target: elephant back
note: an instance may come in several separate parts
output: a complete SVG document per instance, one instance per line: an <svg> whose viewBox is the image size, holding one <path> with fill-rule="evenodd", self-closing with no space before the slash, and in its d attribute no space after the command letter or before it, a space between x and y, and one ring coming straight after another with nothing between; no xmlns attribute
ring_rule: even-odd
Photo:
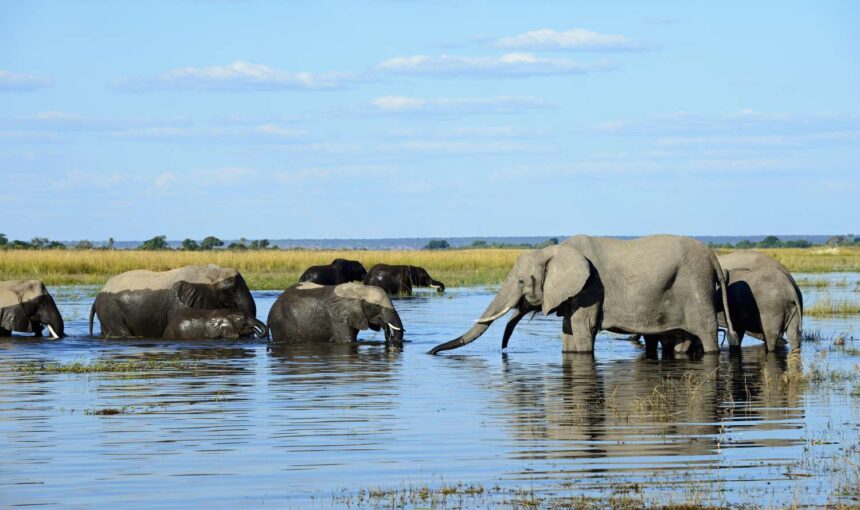
<svg viewBox="0 0 860 510"><path fill-rule="evenodd" d="M233 268L221 268L215 265L201 266L190 265L175 269L161 272L146 270L132 270L113 277L106 283L101 292L116 293L125 291L146 290L160 290L167 289L179 282L214 285L231 278L236 278L239 273Z"/></svg>
<svg viewBox="0 0 860 510"><path fill-rule="evenodd" d="M24 302L31 301L47 294L47 290L41 281L37 280L12 280L0 282L0 308L18 305Z"/></svg>

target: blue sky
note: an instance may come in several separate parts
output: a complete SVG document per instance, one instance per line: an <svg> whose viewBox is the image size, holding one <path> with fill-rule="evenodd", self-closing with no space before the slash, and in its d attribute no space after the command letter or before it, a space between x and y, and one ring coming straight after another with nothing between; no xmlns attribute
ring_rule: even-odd
<svg viewBox="0 0 860 510"><path fill-rule="evenodd" d="M13 238L142 239L165 233L171 240L213 234L226 238L294 238L673 233L696 235L807 234L860 231L860 5L856 2L591 2L481 2L302 2L189 1L171 2L1 2L0 41L0 230Z"/></svg>

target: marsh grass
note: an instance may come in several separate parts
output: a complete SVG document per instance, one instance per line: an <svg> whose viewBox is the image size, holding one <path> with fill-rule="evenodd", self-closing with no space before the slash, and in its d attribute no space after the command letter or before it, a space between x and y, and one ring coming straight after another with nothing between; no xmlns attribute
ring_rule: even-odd
<svg viewBox="0 0 860 510"><path fill-rule="evenodd" d="M0 251L0 280L36 278L49 285L68 284L102 284L113 275L135 269L162 271L192 264L203 265L212 263L224 267L236 268L241 272L252 289L263 290L283 289L296 282L303 271L310 266L330 263L335 258L357 259L368 269L377 263L418 265L426 268L432 276L450 286L464 286L497 283L503 280L522 250L512 249L471 249L467 250L423 251L370 251L356 250L334 251L274 250L241 252L224 250L199 252L167 251L39 251Z"/></svg>
<svg viewBox="0 0 860 510"><path fill-rule="evenodd" d="M838 279L814 278L801 278L796 280L797 285L800 287L809 287L821 289L821 288L834 287L848 287L849 283L848 279L843 277Z"/></svg>
<svg viewBox="0 0 860 510"><path fill-rule="evenodd" d="M831 296L826 296L817 301L810 307L804 311L804 315L815 316L841 316L856 315L860 314L860 303L854 302L847 299L836 299Z"/></svg>
<svg viewBox="0 0 860 510"><path fill-rule="evenodd" d="M212 264L239 269L252 289L263 290L283 289L296 282L303 271L311 265L328 264L335 258L357 259L368 268L378 263L418 265L426 268L433 277L451 287L500 283L505 277L523 249L466 249L460 250L393 250L387 251L343 250L177 251L87 250L0 251L0 280L31 278L37 278L49 285L68 284L102 284L112 276L132 269L167 270L191 264ZM860 248L771 249L759 250L781 261L789 270L799 272L839 272L860 271Z"/></svg>

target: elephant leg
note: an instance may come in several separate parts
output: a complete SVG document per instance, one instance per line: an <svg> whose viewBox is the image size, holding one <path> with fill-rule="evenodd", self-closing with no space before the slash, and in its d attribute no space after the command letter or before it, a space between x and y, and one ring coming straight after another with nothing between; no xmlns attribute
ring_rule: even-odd
<svg viewBox="0 0 860 510"><path fill-rule="evenodd" d="M767 352L774 352L780 346L779 342L781 339L782 328L781 327L780 320L776 320L772 317L766 316L761 317L762 332L765 342Z"/></svg>
<svg viewBox="0 0 860 510"><path fill-rule="evenodd" d="M683 341L684 347L683 351L678 351L678 344L675 348L675 352L687 352L693 346L695 342L699 342L704 353L719 353L719 345L717 339L718 331L716 322L714 319L711 324L701 327L689 332L689 335L695 338L689 338L686 334Z"/></svg>
<svg viewBox="0 0 860 510"><path fill-rule="evenodd" d="M645 347L646 356L649 358L655 358L656 360L657 355L659 340L658 336L652 335L644 335Z"/></svg>
<svg viewBox="0 0 860 510"><path fill-rule="evenodd" d="M580 309L569 315L564 315L563 326L563 332L562 336L563 344L562 348L563 352L593 353L596 331L588 319L588 315L584 313L584 309Z"/></svg>
<svg viewBox="0 0 860 510"><path fill-rule="evenodd" d="M0 327L0 337L7 337L11 336L11 331L4 328Z"/></svg>

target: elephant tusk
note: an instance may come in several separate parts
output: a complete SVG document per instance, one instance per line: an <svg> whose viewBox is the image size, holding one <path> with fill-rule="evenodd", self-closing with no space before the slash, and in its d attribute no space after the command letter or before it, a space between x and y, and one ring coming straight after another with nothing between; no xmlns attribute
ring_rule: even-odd
<svg viewBox="0 0 860 510"><path fill-rule="evenodd" d="M479 319L474 322L478 323L486 323L491 322L495 320L504 315L513 308L513 305L507 307L497 314L490 317L484 318Z"/></svg>
<svg viewBox="0 0 860 510"><path fill-rule="evenodd" d="M392 330L401 331L401 328L397 327L390 323L387 323L388 327L392 329Z"/></svg>
<svg viewBox="0 0 860 510"><path fill-rule="evenodd" d="M47 325L47 327L51 335L52 339L56 339L60 338L59 336L52 327L51 325Z"/></svg>
<svg viewBox="0 0 860 510"><path fill-rule="evenodd" d="M437 288L441 288L441 286L432 284L430 284L430 287L435 289Z"/></svg>

